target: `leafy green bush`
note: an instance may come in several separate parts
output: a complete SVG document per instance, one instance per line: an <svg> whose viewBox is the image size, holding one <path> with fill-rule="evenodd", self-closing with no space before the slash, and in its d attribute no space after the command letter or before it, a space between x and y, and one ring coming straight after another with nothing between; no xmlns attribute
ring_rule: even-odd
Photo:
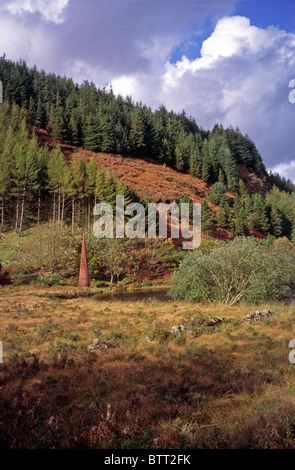
<svg viewBox="0 0 295 470"><path fill-rule="evenodd" d="M271 299L282 299L291 296L295 286L295 256L294 251L283 245L278 244L269 247L265 241L249 237L238 237L232 241L221 244L208 253L203 253L197 250L185 257L184 261L172 277L172 286L169 292L172 297L193 301L218 300L232 305L243 299L250 302L261 302Z"/></svg>
<svg viewBox="0 0 295 470"><path fill-rule="evenodd" d="M45 278L50 274L52 279L48 279L49 285L57 284L57 272L60 277L66 277L76 275L79 267L79 243L71 235L70 229L67 226L59 224L53 225L47 224L43 224L31 230L30 236L23 239L21 249L23 258L22 262L23 266L29 266L31 270L37 271L40 275L40 279L44 279L45 284L47 282Z"/></svg>
<svg viewBox="0 0 295 470"><path fill-rule="evenodd" d="M25 269L21 267L18 268L10 273L10 278L13 284L17 285L28 284L30 281L30 277L27 273Z"/></svg>
<svg viewBox="0 0 295 470"><path fill-rule="evenodd" d="M111 283L121 281L127 278L135 279L138 274L143 272L150 276L160 276L169 270L178 266L182 253L175 250L171 239L136 239L132 240L128 239L96 239L93 235L89 235L86 242L90 275L98 280L107 280Z"/></svg>
<svg viewBox="0 0 295 470"><path fill-rule="evenodd" d="M59 276L57 275L44 275L46 274L39 276L38 275L36 280L37 284L47 287L55 286L60 285L61 280Z"/></svg>

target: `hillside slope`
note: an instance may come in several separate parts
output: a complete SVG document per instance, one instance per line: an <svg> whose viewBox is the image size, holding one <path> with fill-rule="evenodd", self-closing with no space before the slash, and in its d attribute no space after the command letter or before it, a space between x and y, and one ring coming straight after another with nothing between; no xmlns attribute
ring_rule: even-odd
<svg viewBox="0 0 295 470"><path fill-rule="evenodd" d="M101 152L96 153L83 147L78 147L59 141L54 140L46 130L42 129L37 131L37 135L41 143L46 144L52 149L58 144L69 161L76 155L80 156L88 162L94 156L100 168L110 169L116 177L123 180L125 184L131 187L142 199L149 198L155 202L164 202L179 201L186 194L191 198L193 202L201 202L210 192L210 186L202 180L187 173L182 173L156 161L148 157L137 157L125 156ZM248 190L249 194L258 193L265 195L273 186L267 179L263 172L258 169L250 169L240 163L237 167L239 177L243 180ZM216 212L215 206L211 204L211 209Z"/></svg>
<svg viewBox="0 0 295 470"><path fill-rule="evenodd" d="M123 180L125 184L131 187L142 199L149 198L155 202L164 202L179 201L187 193L193 202L201 202L210 193L210 188L205 182L200 179L188 174L181 173L165 165L161 164L150 158L140 158L130 157L101 152L97 153L83 148L70 145L57 141L61 148L67 159L71 160L75 154L89 162L91 158L95 157L99 167L108 169L118 178ZM51 148L55 148L56 142L45 130L39 130L37 134L41 142L48 145Z"/></svg>
<svg viewBox="0 0 295 470"><path fill-rule="evenodd" d="M36 133L41 143L53 148L58 144L69 162L75 155L84 158L87 163L91 158L95 158L100 169L109 169L117 178L122 180L143 199L148 198L154 202L163 202L168 203L174 201L180 201L186 193L194 203L200 203L207 197L210 192L210 186L200 179L189 174L181 173L165 165L161 164L150 158L137 158L100 152L98 153L80 147L76 147L59 141L57 142L50 136L46 130L40 130ZM213 232L212 236L219 239L229 239L233 237L228 230L216 227ZM218 206L209 202L208 203L213 215L216 215L218 211ZM182 239L180 238L176 244L181 244Z"/></svg>
<svg viewBox="0 0 295 470"><path fill-rule="evenodd" d="M180 201L185 194L189 196L193 202L200 203L209 195L211 186L206 183L202 180L187 173L182 173L173 169L150 158L125 156L101 152L96 153L83 147L77 147L61 141L56 141L45 129L38 129L37 135L40 142L50 148L54 148L58 144L69 162L75 155L88 162L94 157L96 159L98 166L102 169L110 170L116 178L120 179L140 196L143 200L147 198L154 202L165 202ZM237 165L238 175L244 182L248 190L249 194L259 193L264 195L270 190L272 186L263 173L257 169L250 170L243 165ZM213 237L221 239L231 239L233 236L228 230L216 227L212 234ZM208 203L214 217L218 212L218 206L209 202ZM260 233L252 231L252 235L261 237ZM235 195L228 192L228 196L233 200Z"/></svg>

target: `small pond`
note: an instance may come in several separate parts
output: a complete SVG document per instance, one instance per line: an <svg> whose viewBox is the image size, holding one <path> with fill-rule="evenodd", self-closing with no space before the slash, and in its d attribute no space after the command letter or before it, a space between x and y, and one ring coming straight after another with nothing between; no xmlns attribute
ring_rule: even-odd
<svg viewBox="0 0 295 470"><path fill-rule="evenodd" d="M172 299L168 294L169 287L157 287L151 286L153 287L149 287L131 290L123 291L124 290L118 291L114 291L110 293L104 293L96 294L96 298L99 300L109 300L130 301L134 301L147 300L154 299L160 301L171 301Z"/></svg>

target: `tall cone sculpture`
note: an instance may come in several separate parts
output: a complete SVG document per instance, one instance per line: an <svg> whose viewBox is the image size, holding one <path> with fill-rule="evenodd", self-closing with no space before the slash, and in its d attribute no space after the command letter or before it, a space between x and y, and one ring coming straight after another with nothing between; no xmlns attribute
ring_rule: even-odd
<svg viewBox="0 0 295 470"><path fill-rule="evenodd" d="M83 232L82 243L81 256L80 265L79 278L79 282L78 286L81 287L90 287L88 264L86 250L85 235Z"/></svg>

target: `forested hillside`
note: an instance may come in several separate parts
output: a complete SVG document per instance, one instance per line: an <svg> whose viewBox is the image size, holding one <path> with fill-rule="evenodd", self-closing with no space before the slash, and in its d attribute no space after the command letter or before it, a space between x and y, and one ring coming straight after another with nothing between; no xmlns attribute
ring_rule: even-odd
<svg viewBox="0 0 295 470"><path fill-rule="evenodd" d="M83 146L90 150L138 156L148 156L179 170L191 173L209 183L220 181L233 191L238 185L237 164L242 164L266 175L264 165L254 144L248 136L243 136L238 129L224 129L220 126L216 125L211 132L199 128L194 119L186 117L185 112L181 114L170 113L163 106L154 112L141 103L133 103L131 98L115 97L111 91L100 90L92 83L86 81L81 85L77 85L70 79L38 71L37 68L29 69L24 61L14 63L2 57L0 61L0 74L4 90L4 100L27 109L30 124L39 128L46 128L55 139L68 141L77 146Z"/></svg>
<svg viewBox="0 0 295 470"><path fill-rule="evenodd" d="M140 103L134 103L130 97L125 99L86 81L81 85L76 84L70 79L39 71L36 67L30 69L23 60L15 63L2 56L0 60L0 78L3 82L4 102L0 107L0 177L1 231L14 229L20 235L24 227L48 221L65 222L72 225L72 234L76 225L82 227L91 226L93 205L99 200L114 203L116 194L125 194L126 202L140 199L132 187L128 187L119 176L115 177L110 165L99 166L95 151L151 160L165 168L169 167L198 179L206 186L202 199L202 231L211 235L217 227L236 235L260 234L294 238L295 188L291 181L267 173L260 155L251 139L236 129L223 127L217 123L210 132L200 128L194 120L181 113L168 112L163 106L155 111ZM176 201L196 201L197 192L191 192L182 184ZM38 135L41 128L51 135L54 144L49 147L40 143ZM63 142L72 146L71 158L67 158L59 145ZM92 157L87 162L83 155L83 148L93 152ZM160 199L149 193L149 198L143 202Z"/></svg>

